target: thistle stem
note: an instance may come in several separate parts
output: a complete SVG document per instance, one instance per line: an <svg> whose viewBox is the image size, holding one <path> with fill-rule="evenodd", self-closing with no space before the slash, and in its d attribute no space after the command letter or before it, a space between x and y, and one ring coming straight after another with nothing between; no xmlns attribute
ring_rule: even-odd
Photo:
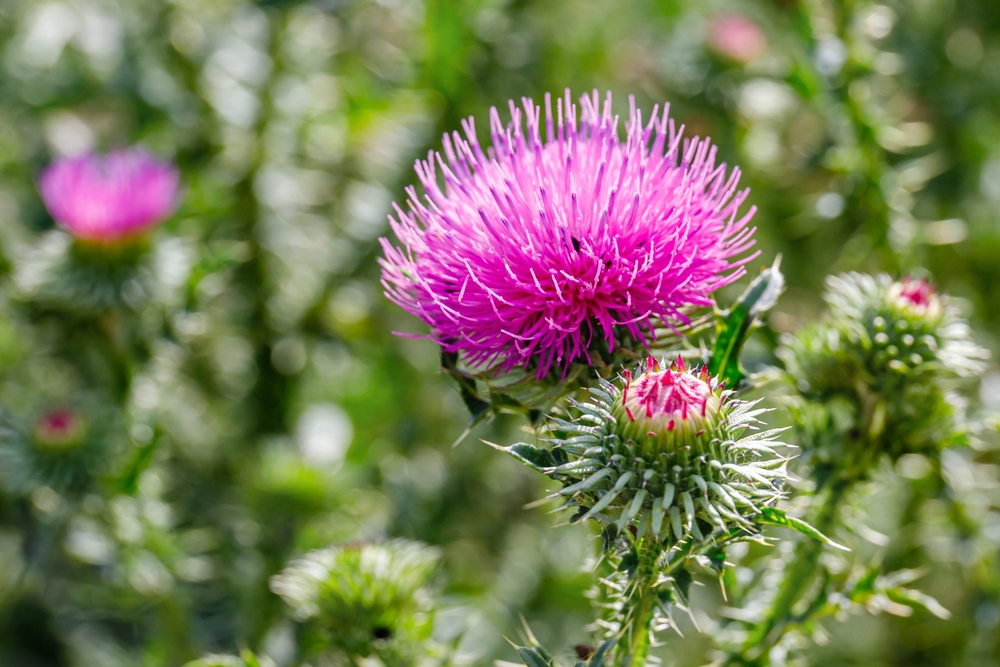
<svg viewBox="0 0 1000 667"><path fill-rule="evenodd" d="M778 593L766 617L749 635L735 661L731 659L729 664L752 664L777 644L790 628L791 612L795 604L801 600L815 580L819 569L819 560L824 544L818 540L806 539L798 543L792 560L781 583ZM830 534L836 525L842 502L856 481L852 478L844 476L832 480L824 500L813 520L813 524L821 533Z"/></svg>
<svg viewBox="0 0 1000 667"><path fill-rule="evenodd" d="M620 667L639 667L644 665L649 650L650 624L653 618L656 593L653 589L658 576L656 565L660 555L660 551L656 544L646 544L641 540L636 547L639 558L635 574L635 580L632 600L633 604L627 615L626 624L622 631L618 654Z"/></svg>

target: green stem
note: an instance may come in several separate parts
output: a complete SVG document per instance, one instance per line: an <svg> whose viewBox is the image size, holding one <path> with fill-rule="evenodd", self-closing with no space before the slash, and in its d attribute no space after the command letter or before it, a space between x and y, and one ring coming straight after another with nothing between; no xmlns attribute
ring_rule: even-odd
<svg viewBox="0 0 1000 667"><path fill-rule="evenodd" d="M618 654L620 667L640 666L645 663L649 648L650 624L653 618L656 594L653 588L658 576L656 565L661 552L657 544L648 544L646 540L642 540L637 543L636 548L639 557L630 602L632 606L627 615L626 625L622 630Z"/></svg>
<svg viewBox="0 0 1000 667"><path fill-rule="evenodd" d="M654 617L658 596L654 587L661 574L667 576L683 566L693 555L714 546L726 544L731 539L741 533L737 530L717 530L709 539L702 543L689 539L677 547L662 566L657 565L663 552L659 544L643 540L636 544L638 559L630 601L630 608L626 613L626 621L621 633L616 653L618 667L640 667L645 664L650 646L650 625Z"/></svg>
<svg viewBox="0 0 1000 667"><path fill-rule="evenodd" d="M777 595L765 619L755 627L741 649L737 664L755 661L779 642L781 638L790 628L791 612L793 607L807 593L815 579L819 569L819 561L824 545L819 540L807 539L798 543L794 556L786 571ZM855 483L852 477L838 477L832 480L826 496L812 523L821 533L830 534L837 523L840 508L844 499Z"/></svg>

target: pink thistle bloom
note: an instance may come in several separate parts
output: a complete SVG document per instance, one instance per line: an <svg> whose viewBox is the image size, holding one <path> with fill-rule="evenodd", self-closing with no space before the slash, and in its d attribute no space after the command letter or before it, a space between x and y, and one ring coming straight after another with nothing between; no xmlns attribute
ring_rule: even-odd
<svg viewBox="0 0 1000 667"><path fill-rule="evenodd" d="M738 63L747 63L763 55L767 49L767 40L760 28L751 19L739 14L715 16L709 24L706 37L707 43L714 51L727 58Z"/></svg>
<svg viewBox="0 0 1000 667"><path fill-rule="evenodd" d="M141 234L168 216L176 207L179 176L173 165L156 160L142 148L132 148L103 155L88 155L54 161L39 178L39 189L47 209L56 221L76 238L96 243L112 243Z"/></svg>
<svg viewBox="0 0 1000 667"><path fill-rule="evenodd" d="M457 132L443 138L445 157L431 151L427 161L418 161L415 169L427 193L423 200L409 187L409 214L397 206L390 224L404 248L395 248L384 238L383 281L387 297L431 326L430 337L450 352L464 351L468 362L508 371L517 366L532 367L540 379L555 366L565 371L576 359L590 360L591 344L601 338L613 351L617 330L645 346L654 338L654 323L661 322L672 329L688 321L685 309L712 305L711 293L741 277L753 256L739 258L752 247L755 228L747 227L755 209L740 217L738 210L749 192L738 190L739 171L716 163L716 149L708 139L682 139L682 130L655 107L646 125L631 99L626 141L620 140L609 93L601 111L598 93L581 98L579 115L568 90L553 114L550 96L545 96L545 117L531 99L523 99L527 133L522 130L522 111L510 102L512 123L504 128L496 108L491 109L492 148L482 151L471 118L463 122L465 140ZM439 186L439 168L445 188Z"/></svg>

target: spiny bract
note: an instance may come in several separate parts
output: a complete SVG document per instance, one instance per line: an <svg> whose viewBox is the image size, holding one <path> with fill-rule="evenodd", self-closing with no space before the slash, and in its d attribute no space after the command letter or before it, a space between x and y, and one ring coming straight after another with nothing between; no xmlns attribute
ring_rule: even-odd
<svg viewBox="0 0 1000 667"><path fill-rule="evenodd" d="M760 430L758 416L768 410L756 408L757 402L739 401L702 367L699 371L686 370L680 358L668 369L651 358L645 371L635 378L626 370L620 384L602 381L600 388L591 389L592 402L573 404L578 414L573 420L552 419L550 448L542 449L522 443L504 449L564 485L553 497L567 497L567 507L578 508L572 520L593 519L616 534L633 526L637 540L650 533L668 547L686 538L707 539L715 529L744 529L752 535L760 531L751 519L780 498L788 457L779 455L774 448L785 445L774 440L780 429Z"/></svg>

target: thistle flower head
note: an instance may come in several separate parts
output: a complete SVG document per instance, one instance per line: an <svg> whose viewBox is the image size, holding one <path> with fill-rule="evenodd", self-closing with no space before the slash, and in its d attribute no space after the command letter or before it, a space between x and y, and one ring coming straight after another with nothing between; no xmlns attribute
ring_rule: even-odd
<svg viewBox="0 0 1000 667"><path fill-rule="evenodd" d="M70 449L83 441L86 431L86 423L82 416L75 410L63 407L47 411L37 420L34 430L34 440L41 447L54 450Z"/></svg>
<svg viewBox="0 0 1000 667"><path fill-rule="evenodd" d="M420 650L428 638L433 621L433 610L427 586L439 559L438 551L416 542L394 540L387 542L333 547L313 552L292 563L279 575L272 579L271 588L289 604L296 618L309 627L308 650L313 653L342 652L350 656L377 657L389 667L411 665L414 651Z"/></svg>
<svg viewBox="0 0 1000 667"><path fill-rule="evenodd" d="M826 298L831 310L823 320L793 335L785 335L776 354L784 362L788 380L796 385L801 395L789 400L800 439L831 465L839 465L857 453L868 467L882 452L893 458L912 452L933 452L966 436L963 405L952 390L956 380L981 371L986 352L972 341L970 329L953 303L924 279L908 278L898 281L884 274L874 276L852 273L828 278ZM860 414L857 406L868 406Z"/></svg>
<svg viewBox="0 0 1000 667"><path fill-rule="evenodd" d="M726 14L713 17L708 26L706 36L706 41L709 47L720 55L737 63L747 63L763 55L767 50L767 39L758 25L746 16L739 14Z"/></svg>
<svg viewBox="0 0 1000 667"><path fill-rule="evenodd" d="M831 307L830 321L844 332L848 343L867 355L871 373L878 374L881 368L898 373L935 372L958 376L972 375L981 369L985 352L972 341L970 329L954 305L941 295L925 279L907 277L897 282L885 274L874 276L851 273L828 278L826 299Z"/></svg>
<svg viewBox="0 0 1000 667"><path fill-rule="evenodd" d="M87 242L107 244L140 235L169 215L175 207L179 180L178 173L172 165L158 161L141 148L132 148L103 155L88 155L54 161L39 178L39 189L45 204L53 218L74 237Z"/></svg>
<svg viewBox="0 0 1000 667"><path fill-rule="evenodd" d="M506 448L509 453L564 484L558 495L568 498L567 507L578 508L573 520L592 519L619 532L631 526L637 536L651 534L667 547L685 538L706 539L717 529L743 528L751 535L757 530L751 519L780 498L787 458L775 452L777 430L759 430L759 415L767 410L753 408L757 403L739 401L704 369L686 370L680 358L669 368L662 369L653 359L635 380L627 373L618 385L602 381L599 389L591 389L592 403L576 403L577 419L553 421L550 449L538 449L524 444Z"/></svg>
<svg viewBox="0 0 1000 667"><path fill-rule="evenodd" d="M542 378L554 367L565 372L574 361L587 360L601 346L610 351L617 345L649 346L661 325L673 330L687 322L689 309L711 305L711 293L741 277L754 230L747 226L755 210L741 216L738 211L748 192L738 190L739 171L716 163L716 150L707 139L684 139L666 112L655 107L646 123L633 102L621 141L609 94L601 108L597 92L582 98L579 111L567 94L553 107L547 95L544 112L529 99L523 100L523 113L511 103L512 124L504 127L495 108L491 112L492 148L483 152L471 118L463 124L466 136L444 136L444 156L432 153L415 167L427 195L423 199L410 187L408 213L397 207L392 227L403 248L396 248L384 238L383 280L388 298L429 324L432 338L448 352L461 352L468 363L508 371L521 365Z"/></svg>
<svg viewBox="0 0 1000 667"><path fill-rule="evenodd" d="M0 482L10 493L25 494L40 486L47 486L61 493L72 494L85 490L91 482L105 467L124 440L120 420L112 409L85 399L74 405L67 405L46 409L26 419L7 413L0 413Z"/></svg>

